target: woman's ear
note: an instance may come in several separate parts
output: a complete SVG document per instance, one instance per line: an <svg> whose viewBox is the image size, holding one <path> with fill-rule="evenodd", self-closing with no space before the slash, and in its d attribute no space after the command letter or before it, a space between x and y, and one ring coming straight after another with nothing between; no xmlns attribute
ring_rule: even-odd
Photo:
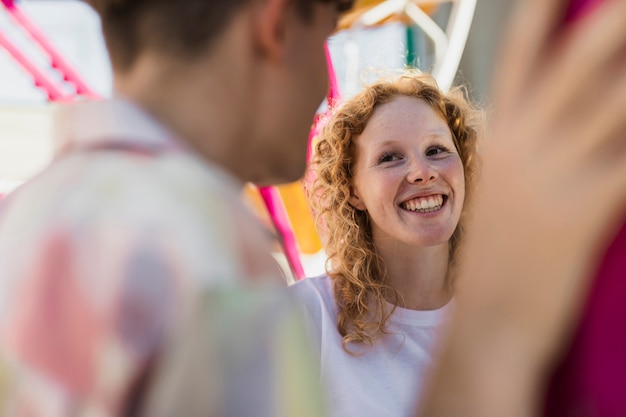
<svg viewBox="0 0 626 417"><path fill-rule="evenodd" d="M360 197L358 192L354 186L350 186L350 196L348 200L351 205L358 210L365 211L366 209L365 205L363 201Z"/></svg>

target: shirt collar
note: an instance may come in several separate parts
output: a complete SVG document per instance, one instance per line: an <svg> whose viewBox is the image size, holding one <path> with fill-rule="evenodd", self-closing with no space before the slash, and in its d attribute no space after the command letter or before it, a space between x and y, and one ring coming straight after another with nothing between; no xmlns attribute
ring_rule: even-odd
<svg viewBox="0 0 626 417"><path fill-rule="evenodd" d="M87 147L98 146L110 141L122 141L132 146L150 149L165 147L181 147L181 141L156 120L135 104L123 99L117 98L108 100L96 101L88 101L61 106L57 111L57 116L55 122L55 145L58 150Z"/></svg>

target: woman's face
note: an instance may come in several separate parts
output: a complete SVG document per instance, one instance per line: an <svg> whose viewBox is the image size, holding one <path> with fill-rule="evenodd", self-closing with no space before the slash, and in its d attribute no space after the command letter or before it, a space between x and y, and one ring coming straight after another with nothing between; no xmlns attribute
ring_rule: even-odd
<svg viewBox="0 0 626 417"><path fill-rule="evenodd" d="M412 246L432 246L446 243L452 235L459 221L465 197L465 185L463 165L455 147L450 130L446 122L432 107L422 100L410 97L401 96L376 108L362 134L354 140L356 151L353 173L351 204L359 210L366 210L371 220L374 244L379 245L391 241Z"/></svg>

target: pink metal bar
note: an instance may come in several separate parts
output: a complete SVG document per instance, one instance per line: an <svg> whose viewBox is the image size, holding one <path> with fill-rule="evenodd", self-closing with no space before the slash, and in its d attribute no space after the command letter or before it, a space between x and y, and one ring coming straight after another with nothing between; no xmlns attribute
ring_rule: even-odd
<svg viewBox="0 0 626 417"><path fill-rule="evenodd" d="M14 0L0 0L7 10L14 22L26 31L31 37L43 50L48 55L52 67L61 73L63 79L69 83L73 84L77 94L92 98L100 98L100 95L93 91L68 62L64 58L53 45L49 39L21 9L15 4Z"/></svg>
<svg viewBox="0 0 626 417"><path fill-rule="evenodd" d="M274 187L260 187L259 190L262 198L268 210L268 212L276 230L282 238L282 242L287 260L296 280L300 280L306 276L302 265L295 235L291 227L288 216L277 189Z"/></svg>
<svg viewBox="0 0 626 417"><path fill-rule="evenodd" d="M306 276L300 259L300 254L297 245L297 241L289 220L288 215L278 191L272 187L259 187L260 193L273 223L277 231L281 236L283 245L287 259L296 280L300 280ZM326 60L329 79L329 90L327 98L328 102L327 115L338 102L340 95L337 80L328 46L326 42L325 47ZM325 115L316 115L309 136L307 159L309 162L312 152L312 141L319 132L325 120Z"/></svg>
<svg viewBox="0 0 626 417"><path fill-rule="evenodd" d="M44 72L39 69L35 64L31 62L29 58L21 52L19 48L0 31L0 46L6 49L19 65L25 69L33 78L34 84L45 92L50 101L66 101L70 99L70 96L64 93L61 85L51 78Z"/></svg>
<svg viewBox="0 0 626 417"><path fill-rule="evenodd" d="M327 68L329 80L329 91L327 96L328 110L323 114L316 115L314 121L313 126L309 134L307 154L307 162L310 162L313 150L313 140L319 133L331 111L340 101L340 91L338 85L336 74L327 42L324 44Z"/></svg>
<svg viewBox="0 0 626 417"><path fill-rule="evenodd" d="M327 41L325 44L325 50L327 67L329 79L329 86L328 101L329 109L332 109L337 103L340 99L340 93L332 59L328 46Z"/></svg>

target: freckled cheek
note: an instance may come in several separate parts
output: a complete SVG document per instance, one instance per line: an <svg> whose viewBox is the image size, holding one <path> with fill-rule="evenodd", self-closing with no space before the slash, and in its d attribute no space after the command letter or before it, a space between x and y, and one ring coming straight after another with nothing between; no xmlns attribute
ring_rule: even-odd
<svg viewBox="0 0 626 417"><path fill-rule="evenodd" d="M404 176L393 173L388 173L385 175L381 175L371 179L368 184L371 187L375 186L378 189L383 193L390 193L398 187L398 184L404 181Z"/></svg>
<svg viewBox="0 0 626 417"><path fill-rule="evenodd" d="M395 195L395 191L398 187L398 176L394 175L372 175L363 178L360 182L360 187L367 195L370 204L383 206L390 201L394 201Z"/></svg>
<svg viewBox="0 0 626 417"><path fill-rule="evenodd" d="M440 171L441 175L445 178L449 184L455 187L461 186L462 189L464 189L465 180L464 175L464 169L461 160L457 158L452 160L445 161L440 167Z"/></svg>
<svg viewBox="0 0 626 417"><path fill-rule="evenodd" d="M449 181L451 185L455 188L454 191L458 196L460 195L464 200L465 192L465 184L464 169L462 164L460 160L451 166L450 166L448 174Z"/></svg>

